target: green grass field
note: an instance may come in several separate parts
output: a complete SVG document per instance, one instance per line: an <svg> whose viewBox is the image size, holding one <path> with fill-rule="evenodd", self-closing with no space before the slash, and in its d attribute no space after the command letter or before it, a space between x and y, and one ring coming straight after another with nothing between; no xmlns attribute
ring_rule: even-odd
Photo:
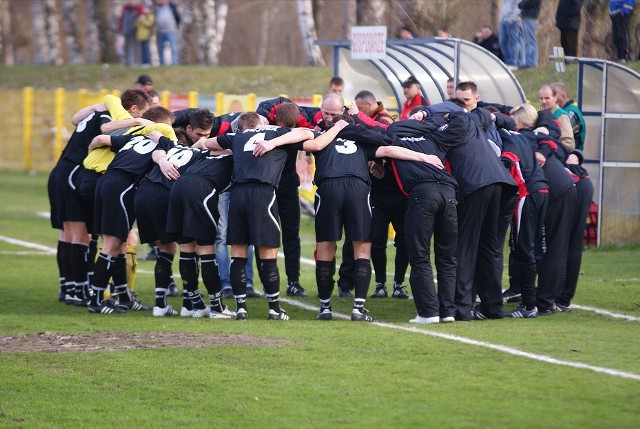
<svg viewBox="0 0 640 429"><path fill-rule="evenodd" d="M367 307L380 323L358 324L342 319L319 323L315 319L317 304L313 266L303 264L302 284L309 290L309 298L290 300L283 304L293 319L287 322L267 322L265 299L248 301L250 320L243 322L202 319L154 318L147 313L102 316L57 302L57 271L54 256L45 250L56 246L57 234L39 213L48 211L45 176L0 171L0 380L0 427L199 427L225 425L236 427L364 427L383 428L454 427L555 427L634 428L640 427L640 247L586 250L574 312L529 320L502 320L415 327L406 322L416 314L412 301L368 300ZM231 345L106 351L8 352L8 338L45 332L61 334L96 334L111 338L137 333L150 337L155 333L206 334L240 340L244 338L285 340L272 345L238 341ZM143 302L153 302L153 263L140 261L137 287ZM313 224L305 219L302 234L304 258L313 258ZM348 315L352 302L334 297L334 311ZM610 315L599 314L585 307L606 310ZM31 243L40 244L41 249L25 247ZM179 308L179 301L174 297L170 303Z"/></svg>

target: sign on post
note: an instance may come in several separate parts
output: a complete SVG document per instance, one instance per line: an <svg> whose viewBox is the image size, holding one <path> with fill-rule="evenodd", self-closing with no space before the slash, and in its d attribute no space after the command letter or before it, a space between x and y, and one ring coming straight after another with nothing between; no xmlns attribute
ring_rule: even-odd
<svg viewBox="0 0 640 429"><path fill-rule="evenodd" d="M564 73L566 70L564 50L563 47L559 47L555 46L554 48L553 46L553 56L556 72L559 72Z"/></svg>
<svg viewBox="0 0 640 429"><path fill-rule="evenodd" d="M351 34L351 59L384 59L386 55L387 26L353 26Z"/></svg>

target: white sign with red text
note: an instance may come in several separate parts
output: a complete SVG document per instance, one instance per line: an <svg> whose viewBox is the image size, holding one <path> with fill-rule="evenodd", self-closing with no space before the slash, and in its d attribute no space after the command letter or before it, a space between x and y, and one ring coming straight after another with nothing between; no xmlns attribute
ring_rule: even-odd
<svg viewBox="0 0 640 429"><path fill-rule="evenodd" d="M386 55L387 26L353 26L351 33L351 59L384 59Z"/></svg>

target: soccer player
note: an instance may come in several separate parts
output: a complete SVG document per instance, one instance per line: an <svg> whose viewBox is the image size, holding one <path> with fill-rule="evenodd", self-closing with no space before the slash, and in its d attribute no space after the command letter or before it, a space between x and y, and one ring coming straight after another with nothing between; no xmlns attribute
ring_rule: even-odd
<svg viewBox="0 0 640 429"><path fill-rule="evenodd" d="M137 311L151 309L136 299L132 299L127 292L126 271L126 263L123 248L135 218L133 205L136 187L155 162L161 164L166 178L178 178L178 173L173 164L166 161L166 152L175 144L157 131L152 131L148 137L135 135L115 136L97 136L90 146L90 150L103 145L110 145L115 148L119 148L115 157L108 167L106 172L98 181L96 188L95 217L94 223L95 231L102 234L104 243L94 268L94 275L91 286L94 292L88 307L90 312L103 314L120 313L129 310ZM113 281L115 294L119 300L119 305L104 299L104 292L111 277ZM164 109L162 106L154 109Z"/></svg>

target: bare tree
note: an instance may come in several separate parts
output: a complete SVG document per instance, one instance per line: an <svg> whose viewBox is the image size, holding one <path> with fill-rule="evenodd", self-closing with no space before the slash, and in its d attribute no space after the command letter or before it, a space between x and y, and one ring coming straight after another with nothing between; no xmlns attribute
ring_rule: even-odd
<svg viewBox="0 0 640 429"><path fill-rule="evenodd" d="M114 17L113 15L112 4L109 0L93 0L93 14L88 21L90 26L97 26L97 45L99 49L98 61L105 63L117 63L119 60L115 47Z"/></svg>
<svg viewBox="0 0 640 429"><path fill-rule="evenodd" d="M80 64L83 62L82 51L80 43L81 37L79 30L79 24L80 18L78 11L80 5L78 0L63 0L63 17L64 27L66 31L65 38L65 43L67 52L68 62L72 64Z"/></svg>
<svg viewBox="0 0 640 429"><path fill-rule="evenodd" d="M313 20L312 5L311 0L296 0L299 27L308 64L312 66L324 66L325 64L320 47L314 44L314 42L317 38L314 19Z"/></svg>
<svg viewBox="0 0 640 429"><path fill-rule="evenodd" d="M9 2L8 0L0 0L0 51L3 55L3 63L6 65L14 65L14 54L13 35L11 25Z"/></svg>
<svg viewBox="0 0 640 429"><path fill-rule="evenodd" d="M387 2L383 0L356 0L356 13L357 25L379 25L383 24L387 6Z"/></svg>
<svg viewBox="0 0 640 429"><path fill-rule="evenodd" d="M268 36L272 13L271 12L272 6L270 0L264 6L261 11L260 26L258 37L258 48L256 65L260 66L264 66L266 61L268 46Z"/></svg>
<svg viewBox="0 0 640 429"><path fill-rule="evenodd" d="M351 29L356 23L356 2L349 0L343 0L342 25L342 39L350 39Z"/></svg>
<svg viewBox="0 0 640 429"><path fill-rule="evenodd" d="M31 16L33 32L34 50L34 60L36 64L43 64L47 62L47 37L45 29L45 21L44 6L42 2L36 1L31 2Z"/></svg>
<svg viewBox="0 0 640 429"><path fill-rule="evenodd" d="M210 64L217 65L219 62L219 57L226 28L228 9L228 5L227 0L217 0L215 7L215 20L213 21L215 24L215 30L212 39L211 39L209 56Z"/></svg>
<svg viewBox="0 0 640 429"><path fill-rule="evenodd" d="M198 45L200 48L198 55L199 62L208 65L217 65L219 61L219 56L226 26L228 7L226 0L200 0L200 13L195 16L196 22Z"/></svg>
<svg viewBox="0 0 640 429"><path fill-rule="evenodd" d="M46 34L48 50L47 51L47 62L52 64L59 65L64 62L61 53L61 42L59 22L60 22L58 11L56 5L56 0L45 0L44 5L44 11L46 22Z"/></svg>

